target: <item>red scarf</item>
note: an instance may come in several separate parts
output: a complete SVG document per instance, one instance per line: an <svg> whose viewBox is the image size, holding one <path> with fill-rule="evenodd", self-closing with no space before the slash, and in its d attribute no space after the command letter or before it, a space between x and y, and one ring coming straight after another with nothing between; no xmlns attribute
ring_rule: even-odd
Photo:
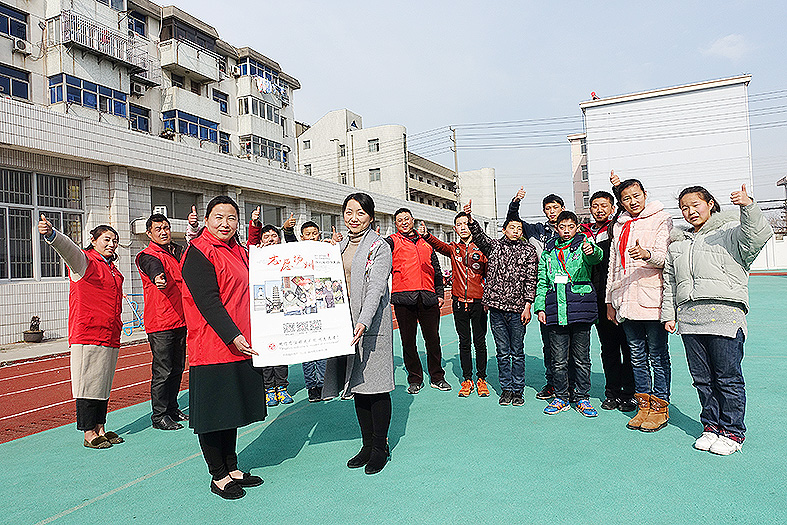
<svg viewBox="0 0 787 525"><path fill-rule="evenodd" d="M641 217L636 217L628 221L623 224L621 233L620 238L619 251L621 259L621 263L625 273L626 264L626 260L625 256L630 232L633 222L637 221Z"/></svg>
<svg viewBox="0 0 787 525"><path fill-rule="evenodd" d="M564 271L568 277L569 280L571 280L571 276L567 270L566 261L564 253L564 249L570 248L570 243L565 246L557 249L557 257L562 266Z"/></svg>

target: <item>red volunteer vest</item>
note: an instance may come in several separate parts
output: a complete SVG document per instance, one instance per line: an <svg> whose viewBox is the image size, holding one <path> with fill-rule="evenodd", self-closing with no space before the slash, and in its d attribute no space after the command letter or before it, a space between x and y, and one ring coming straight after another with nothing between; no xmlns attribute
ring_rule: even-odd
<svg viewBox="0 0 787 525"><path fill-rule="evenodd" d="M120 346L122 299L123 276L113 264L108 262L94 249L84 250L88 263L84 276L79 280L70 282L69 307L69 344L81 344L105 346L116 348Z"/></svg>
<svg viewBox="0 0 787 525"><path fill-rule="evenodd" d="M207 229L203 229L200 235L191 242L188 250L198 249L214 266L220 294L220 299L231 318L247 341L251 341L250 326L249 262L247 250L234 242L232 247L213 236ZM233 345L226 345L205 320L197 308L187 286L183 285L182 289L183 299L183 307L187 328L187 344L190 366L226 363L252 358L237 351ZM183 261L187 260L184 254Z"/></svg>
<svg viewBox="0 0 787 525"><path fill-rule="evenodd" d="M182 303L182 289L184 285L182 279L180 263L172 254L157 244L151 241L148 246L141 252L157 258L163 264L167 282L166 288L160 290L150 278L140 268L139 272L143 284L144 306L144 320L146 333L152 333L179 328L186 325Z"/></svg>
<svg viewBox="0 0 787 525"><path fill-rule="evenodd" d="M421 236L415 243L398 232L390 236L394 244L392 270L392 292L399 292L425 290L434 292L434 269L431 261L433 249Z"/></svg>

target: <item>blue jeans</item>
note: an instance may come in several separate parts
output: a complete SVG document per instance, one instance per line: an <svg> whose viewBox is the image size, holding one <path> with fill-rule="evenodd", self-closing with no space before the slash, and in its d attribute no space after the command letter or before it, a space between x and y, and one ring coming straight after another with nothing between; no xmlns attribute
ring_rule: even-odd
<svg viewBox="0 0 787 525"><path fill-rule="evenodd" d="M521 396L525 385L525 364L524 343L525 327L521 322L520 312L504 311L490 308L490 326L496 345L496 355L498 364L499 378L501 389L510 391Z"/></svg>
<svg viewBox="0 0 787 525"><path fill-rule="evenodd" d="M701 421L705 427L714 427L717 433L723 434L728 432L739 438L743 438L746 429L744 423L746 397L741 365L745 339L743 331L739 329L735 338L713 335L685 334L681 336L685 347L689 370L693 379L693 385L697 389L702 409L700 416Z"/></svg>
<svg viewBox="0 0 787 525"><path fill-rule="evenodd" d="M552 325L547 327L549 334L551 353L553 381L556 397L568 402L570 398L569 387L569 359L574 361L573 374L574 397L577 401L589 398L591 365L590 356L590 333L591 323L571 323L566 326Z"/></svg>
<svg viewBox="0 0 787 525"><path fill-rule="evenodd" d="M635 392L653 395L665 401L669 401L671 374L670 356L668 350L668 334L660 321L647 321L627 320L621 323L631 350L631 360L634 376Z"/></svg>
<svg viewBox="0 0 787 525"><path fill-rule="evenodd" d="M321 359L323 360L311 361L302 363L304 379L306 388L320 388L323 386L326 367L326 359Z"/></svg>

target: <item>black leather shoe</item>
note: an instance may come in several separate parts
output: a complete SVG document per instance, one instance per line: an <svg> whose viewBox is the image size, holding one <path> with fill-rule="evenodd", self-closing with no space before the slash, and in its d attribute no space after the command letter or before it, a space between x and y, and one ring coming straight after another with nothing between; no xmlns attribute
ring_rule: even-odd
<svg viewBox="0 0 787 525"><path fill-rule="evenodd" d="M376 447L372 449L371 456L368 462L365 466L365 474L372 475L378 473L385 467L390 458L390 450L388 445L386 444L384 448L378 448Z"/></svg>
<svg viewBox="0 0 787 525"><path fill-rule="evenodd" d="M262 478L258 476L252 475L248 472L244 472L242 478L232 478L233 481L242 487L255 487L260 485L264 482Z"/></svg>
<svg viewBox="0 0 787 525"><path fill-rule="evenodd" d="M638 409L638 405L635 399L631 398L618 399L618 409L622 412L632 412Z"/></svg>
<svg viewBox="0 0 787 525"><path fill-rule="evenodd" d="M372 452L372 445L363 445L358 454L349 460L348 459L347 466L350 468L359 468L365 466L369 462Z"/></svg>
<svg viewBox="0 0 787 525"><path fill-rule="evenodd" d="M612 397L607 397L600 405L603 410L612 410L617 409L619 405L619 401L616 398Z"/></svg>
<svg viewBox="0 0 787 525"><path fill-rule="evenodd" d="M172 420L177 422L182 421L188 421L189 419L188 415L187 415L177 408L176 410L169 414Z"/></svg>
<svg viewBox="0 0 787 525"><path fill-rule="evenodd" d="M212 492L225 499L231 500L242 498L246 493L244 489L234 480L227 483L224 489L220 489L212 480L210 487Z"/></svg>
<svg viewBox="0 0 787 525"><path fill-rule="evenodd" d="M153 428L164 430L178 430L183 428L183 425L174 421L169 415L164 415L160 420L153 422Z"/></svg>

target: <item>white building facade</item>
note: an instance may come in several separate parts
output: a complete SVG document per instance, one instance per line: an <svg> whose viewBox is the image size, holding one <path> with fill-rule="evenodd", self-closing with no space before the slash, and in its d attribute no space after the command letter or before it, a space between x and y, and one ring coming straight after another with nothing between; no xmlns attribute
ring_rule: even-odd
<svg viewBox="0 0 787 525"><path fill-rule="evenodd" d="M216 195L230 195L239 203L244 222L256 206L262 206L263 221L279 225L293 212L300 223L313 219L327 232L340 224L340 205L353 187L296 173L294 93L301 85L274 61L249 47L237 48L221 40L213 27L174 7L162 7L145 0L0 0L0 345L18 341L34 315L39 316L48 339L67 335L68 281L64 264L36 231L41 212L80 245L87 245L91 228L103 223L112 225L121 234L118 265L125 278L125 292L142 306L141 284L133 259L148 243L143 224L154 208L165 207L176 239L183 240L187 216L193 204L202 214L208 201ZM445 238L454 212L383 195L368 187L375 199L383 231L393 228L390 214L400 206L409 205L415 214L430 222ZM132 321L131 308L125 308L124 321Z"/></svg>

